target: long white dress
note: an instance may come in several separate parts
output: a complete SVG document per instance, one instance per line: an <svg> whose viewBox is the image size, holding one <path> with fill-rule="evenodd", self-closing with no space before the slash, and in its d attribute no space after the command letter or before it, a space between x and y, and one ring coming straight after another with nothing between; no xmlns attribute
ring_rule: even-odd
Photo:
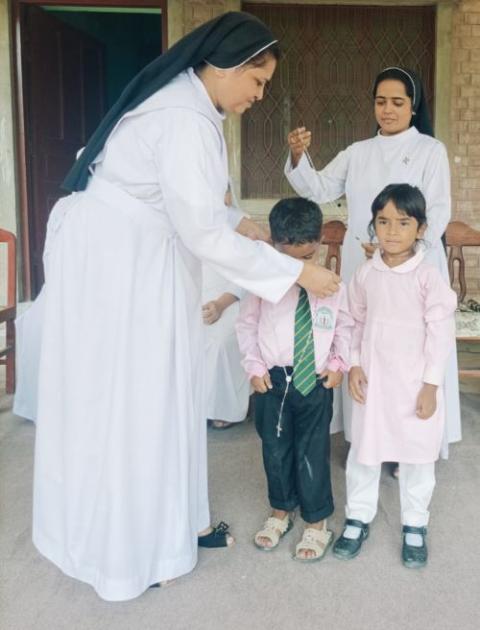
<svg viewBox="0 0 480 630"><path fill-rule="evenodd" d="M204 328L201 317L201 259L235 283L276 303L295 282L302 268L299 262L279 254L265 243L251 241L233 232L223 201L228 181L227 153L222 131L223 117L217 112L200 80L188 69L120 121L96 161L95 173L86 190L58 201L49 219L45 264L45 308L41 350L34 480L33 539L38 550L67 574L90 584L106 600L126 600L138 596L153 583L173 578L191 570L197 561L197 533L210 524L207 489L205 404L203 392Z"/></svg>
<svg viewBox="0 0 480 630"><path fill-rule="evenodd" d="M451 217L450 174L447 152L443 143L431 137L420 133L414 126L403 132L392 136L377 135L370 139L352 144L333 159L323 170L318 172L310 166L305 154L293 170L289 159L284 170L290 183L299 195L313 200L320 204L334 200L346 193L348 209L348 224L342 249L342 279L348 283L357 267L365 261L365 255L360 243L369 241L367 228L371 218L371 206L375 197L386 185L394 183L407 183L417 186L426 198L428 227L425 234L426 253L425 260L436 266L441 272L445 280L449 282L446 256L441 239ZM446 428L442 450L442 457L448 456L448 443L461 440L461 429L457 361L456 353L452 352L447 368L445 386L446 412ZM344 429L346 438L350 440L351 401L344 389L343 404L343 426L341 413L337 414L334 425L336 430Z"/></svg>
<svg viewBox="0 0 480 630"><path fill-rule="evenodd" d="M250 384L247 376L241 365L241 357L235 330L235 324L239 311L239 300L224 310L220 318L215 323L205 326L205 357L207 409L207 418L236 423L243 421L247 415L250 390ZM226 292L235 296L240 300L245 293L241 288L226 280L206 264L203 268L203 304L216 299Z"/></svg>

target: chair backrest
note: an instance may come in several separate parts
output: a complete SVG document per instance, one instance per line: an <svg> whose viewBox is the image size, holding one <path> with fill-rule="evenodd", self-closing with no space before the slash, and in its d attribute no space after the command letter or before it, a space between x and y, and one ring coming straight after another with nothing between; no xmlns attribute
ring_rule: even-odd
<svg viewBox="0 0 480 630"><path fill-rule="evenodd" d="M340 273L341 263L341 248L346 230L345 224L339 220L333 220L327 222L323 225L321 243L328 246L325 262L325 266L338 274ZM334 267L332 270L332 263Z"/></svg>
<svg viewBox="0 0 480 630"><path fill-rule="evenodd" d="M6 230L0 229L0 243L5 243L7 247L7 264L6 291L7 303L3 306L13 307L16 303L16 238L14 234Z"/></svg>
<svg viewBox="0 0 480 630"><path fill-rule="evenodd" d="M448 267L451 286L454 288L458 281L459 290L457 291L459 298L459 302L463 302L465 298L467 290L465 275L465 262L463 254L463 246L480 246L480 231L479 231L460 221L452 221L447 225L446 236L446 243L449 248L448 259ZM456 273L456 267L458 267L458 273Z"/></svg>

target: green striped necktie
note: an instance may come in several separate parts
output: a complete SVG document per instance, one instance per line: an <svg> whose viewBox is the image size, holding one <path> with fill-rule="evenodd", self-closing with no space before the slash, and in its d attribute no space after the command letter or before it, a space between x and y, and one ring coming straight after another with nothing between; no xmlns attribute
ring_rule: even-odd
<svg viewBox="0 0 480 630"><path fill-rule="evenodd" d="M295 387L303 396L307 396L314 388L316 384L316 371L314 346L311 311L307 292L304 288L300 288L299 298L295 314L294 354L293 377L293 383Z"/></svg>

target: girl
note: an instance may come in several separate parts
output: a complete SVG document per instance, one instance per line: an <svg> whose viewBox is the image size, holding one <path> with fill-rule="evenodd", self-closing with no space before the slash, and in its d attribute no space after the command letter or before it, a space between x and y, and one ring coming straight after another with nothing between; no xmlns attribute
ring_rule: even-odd
<svg viewBox="0 0 480 630"><path fill-rule="evenodd" d="M391 184L374 199L369 232L377 237L379 245L372 259L359 266L349 287L349 303L355 326L352 338L349 390L353 399L351 446L347 462L346 480L347 486L346 528L334 547L335 556L345 559L353 558L358 554L377 510L378 490L382 461L399 461L400 496L403 537L402 559L406 567L421 567L427 563L426 530L429 515L428 508L435 483L434 464L439 455L445 418L443 383L447 361L455 342L454 314L456 307L456 295L443 280L439 271L425 261L425 250L416 244L424 235L427 227L425 200L419 189L406 184Z"/></svg>
<svg viewBox="0 0 480 630"><path fill-rule="evenodd" d="M365 249L369 250L367 230L372 202L377 193L390 183L407 182L418 187L426 197L426 211L428 222L424 237L426 246L425 259L439 269L444 279L448 282L447 262L441 238L451 217L450 177L447 153L444 144L434 139L421 80L414 72L398 67L391 67L384 70L376 77L373 88L374 112L379 131L374 137L351 145L341 152L319 173L311 167L304 152L311 142L311 133L302 128L289 133L290 158L286 166L287 177L299 195L307 197L319 203L331 201L346 193L348 208L348 226L342 249L342 279L349 283L355 270L365 259ZM459 441L461 436L457 362L454 351L448 362L445 390L447 426L442 447L442 457L448 457L448 443ZM345 387L343 393L343 420L346 439L350 440L350 400ZM336 430L342 430L334 420Z"/></svg>

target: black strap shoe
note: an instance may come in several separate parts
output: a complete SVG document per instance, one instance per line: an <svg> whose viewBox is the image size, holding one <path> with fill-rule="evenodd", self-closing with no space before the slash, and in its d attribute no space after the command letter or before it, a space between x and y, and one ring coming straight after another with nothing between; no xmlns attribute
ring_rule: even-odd
<svg viewBox="0 0 480 630"><path fill-rule="evenodd" d="M402 549L402 561L405 567L410 568L419 568L423 567L427 564L428 552L426 542L426 537L427 531L426 527L420 527L408 526L404 525L402 529L402 536L403 540ZM422 546L418 547L419 546L408 545L406 542L406 535L409 533L422 535Z"/></svg>
<svg viewBox="0 0 480 630"><path fill-rule="evenodd" d="M353 526L359 528L360 532L359 536L355 539L347 538L342 534L335 543L333 549L333 553L337 558L347 560L355 558L360 552L363 542L369 537L369 524L363 523L362 521L353 519L346 519L345 523L344 532L347 526Z"/></svg>

